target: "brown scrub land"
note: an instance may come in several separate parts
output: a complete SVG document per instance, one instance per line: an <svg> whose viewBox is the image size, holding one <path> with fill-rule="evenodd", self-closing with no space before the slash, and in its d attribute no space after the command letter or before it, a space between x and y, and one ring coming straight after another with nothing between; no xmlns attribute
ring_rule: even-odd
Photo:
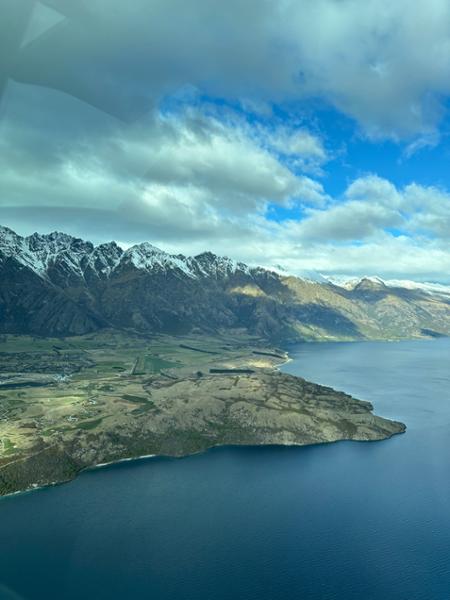
<svg viewBox="0 0 450 600"><path fill-rule="evenodd" d="M111 331L83 336L64 338L34 338L27 336L4 335L0 339L0 495L69 480L82 470L99 464L146 455L182 456L220 445L261 445L265 444L302 445L348 440L381 440L406 430L403 424L374 416L371 404L333 390L278 371L275 367L287 360L286 352L263 345L261 340L238 331L218 338L199 335L176 337L161 335L150 337Z"/></svg>

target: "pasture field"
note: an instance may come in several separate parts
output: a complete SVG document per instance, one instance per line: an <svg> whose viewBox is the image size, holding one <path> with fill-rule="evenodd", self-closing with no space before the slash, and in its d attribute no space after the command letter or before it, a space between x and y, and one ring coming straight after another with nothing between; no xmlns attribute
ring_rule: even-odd
<svg viewBox="0 0 450 600"><path fill-rule="evenodd" d="M125 424L127 420L154 408L151 398L153 388L160 381L173 380L200 375L214 369L273 367L281 359L262 354L259 340L238 334L217 338L201 335L174 337L164 335L147 337L115 331L105 331L97 334L66 338L42 338L14 335L0 336L0 466L38 449L62 443L82 432L100 432Z"/></svg>

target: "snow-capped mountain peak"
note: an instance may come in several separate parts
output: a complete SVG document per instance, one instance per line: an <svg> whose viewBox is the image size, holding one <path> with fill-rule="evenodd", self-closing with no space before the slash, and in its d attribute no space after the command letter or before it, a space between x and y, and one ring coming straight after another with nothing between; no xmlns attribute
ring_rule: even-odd
<svg viewBox="0 0 450 600"><path fill-rule="evenodd" d="M163 271L172 270L176 270L180 271L189 277L195 278L196 276L189 264L190 260L182 255L172 255L158 248L147 242L143 242L129 248L123 255L121 261L122 264L132 264L136 269L149 271L156 270Z"/></svg>
<svg viewBox="0 0 450 600"><path fill-rule="evenodd" d="M239 271L249 275L251 274L251 270L245 263L239 262L230 258L218 256L210 252L204 252L194 257L193 262L194 260L200 273L206 276L221 277L226 277Z"/></svg>
<svg viewBox="0 0 450 600"><path fill-rule="evenodd" d="M92 281L92 278L103 280L113 277L131 267L142 272L166 274L170 272L180 278L200 279L207 278L218 280L241 274L250 277L255 277L263 272L271 273L275 276L285 276L289 273L282 268L266 267L256 267L252 268L241 262L209 252L205 252L193 257L169 253L147 242L136 244L125 251L114 242L106 243L95 246L90 242L59 232L44 234L35 233L27 237L22 237L7 227L0 226L0 263L7 259L13 259L43 278L62 287L79 286L81 280ZM390 288L416 290L427 294L450 297L450 286L433 283L422 283L406 280L384 280L377 276L367 276L355 278L324 276L311 272L296 273L299 279L319 285L333 284L349 291L369 292L386 290Z"/></svg>
<svg viewBox="0 0 450 600"><path fill-rule="evenodd" d="M209 252L193 257L171 254L164 251L148 242L143 242L132 246L124 251L114 242L95 246L91 243L63 233L55 232L48 234L35 233L27 237L22 237L6 227L0 227L0 252L3 257L11 257L43 278L52 281L57 280L58 285L70 285L76 281L72 278L82 278L96 276L102 279L112 276L117 269L122 270L131 266L140 271L166 273L170 271L176 274L194 279L206 277L219 278L229 277L239 271L251 276L251 270L248 266L227 257L221 257Z"/></svg>
<svg viewBox="0 0 450 600"><path fill-rule="evenodd" d="M67 278L71 276L83 277L87 268L99 273L109 272L118 264L122 251L114 242L96 247L91 243L64 233L54 232L47 234L41 234L35 233L26 237L19 236L11 230L5 227L0 227L0 252L3 257L12 258L31 270L42 278L52 280L52 274L58 271L58 283L62 283L61 278Z"/></svg>

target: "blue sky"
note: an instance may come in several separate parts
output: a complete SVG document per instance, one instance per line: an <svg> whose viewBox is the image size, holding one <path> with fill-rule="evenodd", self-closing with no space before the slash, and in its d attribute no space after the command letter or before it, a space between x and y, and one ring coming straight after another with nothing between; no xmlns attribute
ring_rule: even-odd
<svg viewBox="0 0 450 600"><path fill-rule="evenodd" d="M8 26L17 35L0 37L0 54L7 57L0 71L0 151L5 160L0 176L0 222L23 234L58 229L99 243L113 238L124 246L147 240L169 251L193 254L208 249L254 264L279 265L291 273L315 272L349 277L376 274L386 278L444 282L450 281L450 138L450 6L446 0L416 0L413 12L407 0L257 0L192 0L187 8L182 0L95 0L73 4L58 0L10 3Z"/></svg>

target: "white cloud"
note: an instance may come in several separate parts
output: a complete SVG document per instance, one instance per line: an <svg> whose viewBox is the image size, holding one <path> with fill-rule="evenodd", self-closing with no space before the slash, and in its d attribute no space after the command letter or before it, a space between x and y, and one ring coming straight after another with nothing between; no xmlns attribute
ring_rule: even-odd
<svg viewBox="0 0 450 600"><path fill-rule="evenodd" d="M44 134L41 127L47 116L24 110L5 124L0 142L0 150L5 159L0 178L2 215L14 226L18 221L22 228L32 227L57 228L99 239L104 236L133 241L148 239L159 242L199 238L200 247L213 247L218 237L232 242L252 229L246 221L264 215L268 204L289 206L293 203L324 204L328 198L321 183L291 168L267 141L267 134L249 126L242 118L231 113L207 116L192 108L182 112L155 114L131 126L117 124L90 132L83 116L73 131L49 131L44 148L40 152L40 141ZM286 126L282 132L287 136L291 133ZM20 100L23 88L17 92Z"/></svg>
<svg viewBox="0 0 450 600"><path fill-rule="evenodd" d="M402 203L402 199L401 195L393 184L387 180L375 175L368 175L357 179L349 185L345 192L345 198L356 201L357 200L367 203L378 204L389 207L399 207Z"/></svg>
<svg viewBox="0 0 450 600"><path fill-rule="evenodd" d="M58 228L99 241L115 238L128 244L146 239L170 251L194 254L209 249L253 264L280 265L292 273L315 271L327 274L361 275L374 274L389 278L404 278L448 282L450 278L450 250L447 243L450 230L450 195L443 190L411 184L399 190L388 181L371 175L352 182L340 202L332 201L322 208L306 208L307 216L299 221L273 222L262 211L249 205L245 211L230 204L224 214L218 202L213 202L206 186L164 182L148 182L143 186L130 186L129 182L121 188L123 195L119 202L116 195L109 203L103 196L89 208L74 202L59 207L29 206L0 208L0 221L17 228L21 233ZM93 179L90 184L104 188L105 181ZM83 174L84 186L89 184ZM115 182L109 189L114 190Z"/></svg>
<svg viewBox="0 0 450 600"><path fill-rule="evenodd" d="M153 117L132 127L125 127L78 140L49 139L44 162L36 147L37 135L32 122L26 131L20 125L7 128L0 142L6 161L0 180L4 191L13 188L14 196L21 202L37 202L45 204L61 193L61 187L66 188L66 203L75 195L75 203L92 202L94 195L100 203L99 190L105 191L108 201L124 192L123 185L145 187L152 184L204 189L209 195L209 202L222 208L244 211L252 210L268 201L283 203L302 195L311 200L320 200L324 193L321 184L293 172L270 148L266 147L263 140L238 120L221 121L216 118L203 116L197 111L190 110L183 114ZM110 179L112 184L118 184L117 190L112 194L104 178ZM48 149L53 145L54 152Z"/></svg>
<svg viewBox="0 0 450 600"><path fill-rule="evenodd" d="M292 126L293 127L279 126L274 128L260 127L255 128L263 144L267 146L271 151L279 154L283 159L292 169L301 171L319 177L325 175L322 167L331 158L324 145L323 141L317 134L313 134L304 128Z"/></svg>
<svg viewBox="0 0 450 600"><path fill-rule="evenodd" d="M441 137L438 131L434 130L430 132L420 136L415 139L410 143L406 147L404 151L404 156L407 160L417 153L425 149L432 149L439 145Z"/></svg>
<svg viewBox="0 0 450 600"><path fill-rule="evenodd" d="M402 225L403 219L397 211L382 204L362 201L349 201L344 203L334 205L324 210L310 210L308 216L302 221L295 223L291 223L291 228L300 240L309 241L319 240L325 242L360 241L375 235L381 230Z"/></svg>
<svg viewBox="0 0 450 600"><path fill-rule="evenodd" d="M91 13L60 25L26 48L13 75L20 81L39 83L44 87L12 84L4 104L0 148L3 160L0 176L0 220L21 230L60 228L101 242L112 237L129 243L146 239L175 251L198 252L207 248L254 263L282 264L292 271L319 270L329 273L376 273L387 276L438 279L449 273L450 195L447 190L411 184L401 188L374 174L356 178L339 198L330 198L323 174L332 154L316 123L308 123L301 109L303 101L328 103L354 118L368 136L408 140L405 157L439 142L438 128L450 90L450 6L447 0L416 0L413 9L407 0L228 0L195 0L188 12L182 0L137 0L131 4L112 0L96 0L89 4ZM276 223L266 211L268 205L290 209L302 218ZM243 112L227 110L218 100L212 108L203 99L206 94L225 99L228 106L246 107ZM276 102L288 117L276 119ZM103 113L122 117L127 126Z"/></svg>
<svg viewBox="0 0 450 600"><path fill-rule="evenodd" d="M293 130L285 126L276 128L272 131L266 131L265 136L268 145L282 154L295 157L314 160L321 164L327 160L327 153L324 147L321 139L317 136L304 129Z"/></svg>
<svg viewBox="0 0 450 600"><path fill-rule="evenodd" d="M118 160L132 162L142 170L140 177L147 182L207 189L210 204L245 212L262 205L267 201L283 203L302 193L306 186L304 182L267 149L262 146L239 122L222 122L216 119L203 117L197 114L158 119L153 124L151 129L119 138L118 143L120 150Z"/></svg>
<svg viewBox="0 0 450 600"><path fill-rule="evenodd" d="M411 184L405 187L404 192L405 205L410 210L410 217L408 226L411 231L417 234L424 234L429 235L447 245L450 234L450 195L446 190L442 190L435 187L426 187L415 184Z"/></svg>
<svg viewBox="0 0 450 600"><path fill-rule="evenodd" d="M303 245L297 249L296 254L290 253L289 257L277 255L275 264L280 264L293 273L301 273L307 271L314 271L328 275L339 274L347 276L379 275L385 278L400 278L424 281L428 280L446 283L450 282L450 253L448 249L431 242L426 246L408 237L394 237L387 235L381 235L377 238L362 245L353 245L337 246L330 244Z"/></svg>
<svg viewBox="0 0 450 600"><path fill-rule="evenodd" d="M440 101L441 94L448 95L450 88L448 73L450 65L450 5L444 0L416 1L412 10L411 4L405 0L369 0L362 2L355 0L316 0L315 2L289 3L289 37L297 36L298 66L304 93L323 96L346 113L356 118L369 135L399 137L429 132L437 123L443 110Z"/></svg>
<svg viewBox="0 0 450 600"><path fill-rule="evenodd" d="M359 243L384 235L396 236L410 238L416 243L427 244L430 239L439 244L446 244L450 233L450 193L439 188L422 186L414 183L398 189L392 182L374 175L369 175L354 180L347 188L342 198L333 201L323 208L309 208L303 220L289 223L288 227L297 240L306 240L317 243Z"/></svg>
<svg viewBox="0 0 450 600"><path fill-rule="evenodd" d="M145 111L165 96L191 84L205 92L263 107L268 103L321 98L357 120L367 135L398 138L417 136L423 141L432 139L445 109L445 99L450 93L450 6L447 0L415 0L413 8L409 0L282 0L229 0L225 3L214 0L196 0L187 11L183 0L120 2L116 0L98 0L90 4L90 10L68 23L60 24L24 48L12 75L18 80L38 83L60 88L126 119ZM414 142L409 151L418 149Z"/></svg>

